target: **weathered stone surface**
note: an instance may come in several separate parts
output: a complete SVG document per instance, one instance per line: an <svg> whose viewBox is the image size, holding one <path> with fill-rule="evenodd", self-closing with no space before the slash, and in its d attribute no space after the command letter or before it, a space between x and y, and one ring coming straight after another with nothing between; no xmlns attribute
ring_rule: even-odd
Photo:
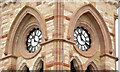
<svg viewBox="0 0 120 72"><path fill-rule="evenodd" d="M5 57L4 53L6 44L7 36L3 38L1 37L4 35L9 33L10 31L11 25L12 27L13 22L22 8L27 5L34 8L42 15L42 19L45 21L47 30L48 41L48 43L42 45L41 50L36 56L30 59L23 58L17 49L16 47L16 51L17 50L16 56L18 56L16 65L16 69L18 69L23 65L21 64L26 63L27 67L31 70L34 68L35 67L33 67L36 62L37 59L40 58L44 60L44 62L45 66L44 66L46 70L53 70L59 67L61 68L62 66L57 65L57 63L54 63L52 67L48 67L48 69L46 66L56 61L57 56L55 52L57 52L55 47L61 48L62 47L63 52L61 56L60 54L61 59L59 60L58 61L62 62L61 58L62 59L64 60L62 61L67 65L63 67L64 69L65 70L70 70L70 67L66 66L70 64L70 61L72 57L77 57L81 62L81 64L85 64L90 60L95 60L96 63L97 61L98 66L101 66L102 62L106 61L105 62L105 63L107 66L111 66L110 69L113 70L115 69L115 60L109 57L105 57L102 59L100 59L100 46L98 46L98 51L94 56L90 57L85 57L78 53L73 45L75 44L67 42L66 42L63 40L62 44L55 41L53 41L49 42L49 41L53 39L53 34L55 31L54 13L55 9L55 2L46 2L44 1L39 3L35 2L22 2L8 3L2 2L4 3L0 3L0 26L2 29L2 33L0 33L0 41L1 39L0 48L0 59L3 57ZM91 2L94 0L85 0L87 1L82 0L82 2L64 2L64 6L63 4L64 10L63 12L64 16L63 22L64 32L64 39L68 40L67 39L69 26L70 24L70 20L75 12L80 8L85 5L87 4L91 4L96 8L103 18L110 33L115 34L114 31L114 14L116 13L116 9L117 9L115 5L111 3L103 2ZM8 69L6 68L7 64L11 61L8 59L7 59L3 61L0 61L0 71L3 69ZM115 37L111 35L112 47L113 51L115 48L115 43L114 39ZM88 17L87 15L84 15L80 17L81 19L86 20L92 23L92 22ZM55 17L59 17L61 16L57 16ZM67 41L71 41L73 40L69 40ZM59 44L58 46L56 45ZM60 52L62 52L61 50ZM58 64L60 64L59 62ZM63 46L60 46L61 45Z"/></svg>

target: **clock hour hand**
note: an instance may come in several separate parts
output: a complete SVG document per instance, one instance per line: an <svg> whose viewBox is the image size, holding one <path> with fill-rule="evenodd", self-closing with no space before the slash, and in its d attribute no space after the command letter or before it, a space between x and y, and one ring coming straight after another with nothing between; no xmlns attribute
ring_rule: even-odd
<svg viewBox="0 0 120 72"><path fill-rule="evenodd" d="M83 38L82 37L82 33L80 36L82 42L84 42Z"/></svg>
<svg viewBox="0 0 120 72"><path fill-rule="evenodd" d="M35 40L34 38L34 42L38 42Z"/></svg>
<svg viewBox="0 0 120 72"><path fill-rule="evenodd" d="M34 42L38 42L35 40L35 36L33 36Z"/></svg>
<svg viewBox="0 0 120 72"><path fill-rule="evenodd" d="M81 36L81 41L83 41L82 37Z"/></svg>

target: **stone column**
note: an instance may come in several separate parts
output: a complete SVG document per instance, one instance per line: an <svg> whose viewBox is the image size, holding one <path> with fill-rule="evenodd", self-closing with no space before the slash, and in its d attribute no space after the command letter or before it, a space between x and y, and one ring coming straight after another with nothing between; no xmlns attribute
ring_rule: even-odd
<svg viewBox="0 0 120 72"><path fill-rule="evenodd" d="M64 31L63 33L64 29L63 21L64 19L64 13L63 15L64 7L63 2L60 0L56 0L54 12L54 21L55 31L53 35L53 39L56 39L54 43L55 45L54 46L56 54L55 52L54 56L55 54L55 60L56 60L54 64L55 66L55 68L53 69L58 70L63 70L63 45Z"/></svg>

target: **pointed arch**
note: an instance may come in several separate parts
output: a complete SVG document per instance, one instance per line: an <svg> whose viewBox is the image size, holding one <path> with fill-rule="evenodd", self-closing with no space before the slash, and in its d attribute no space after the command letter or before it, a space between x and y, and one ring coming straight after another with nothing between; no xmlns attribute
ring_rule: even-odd
<svg viewBox="0 0 120 72"><path fill-rule="evenodd" d="M82 72L83 68L82 64L80 60L77 56L73 56L70 61L71 63L73 60L73 64L76 70L81 70Z"/></svg>
<svg viewBox="0 0 120 72"><path fill-rule="evenodd" d="M19 70L26 70L28 68L26 63L22 63L24 64L21 64L20 68L17 69Z"/></svg>
<svg viewBox="0 0 120 72"><path fill-rule="evenodd" d="M43 59L39 57L39 59L38 57L33 66L33 70L41 70L39 69L43 68L44 63Z"/></svg>
<svg viewBox="0 0 120 72"><path fill-rule="evenodd" d="M89 65L91 68L91 70L97 70L95 71L100 70L100 68L98 64L97 64L95 60L89 60L85 63L84 68L85 71Z"/></svg>
<svg viewBox="0 0 120 72"><path fill-rule="evenodd" d="M36 27L37 26L41 29L44 41L43 39L44 42L47 38L47 33L45 19L44 21L43 17L37 9L36 11L36 9L29 6L24 6L18 14L13 22L11 27L9 31L6 43L5 52L6 55L9 54L13 55L14 54L14 50L16 47L17 43L16 39L17 40L15 37L20 35L20 32L25 32L24 31L24 29L21 29L21 31L19 29L20 27L23 28L21 27L25 25L25 22L30 21L28 20L32 17L35 19L33 23L32 21L33 24L29 23L28 26L30 27L33 26L34 28L36 23Z"/></svg>
<svg viewBox="0 0 120 72"><path fill-rule="evenodd" d="M111 49L112 51L112 45L109 32L107 27L101 15L100 14L93 5L89 4L88 4L86 5L85 5L81 7L75 12L71 18L69 26L67 39L72 40L73 40L73 32L76 26L77 26L77 22L79 21L81 16L87 14L90 20L91 18L91 21L94 20L94 24L93 25L96 31L98 31L95 33L97 34L99 39L100 45L101 46L100 49L101 55L107 53L108 53L108 54L112 52ZM102 33L100 34L99 35L97 33L98 32L98 33Z"/></svg>

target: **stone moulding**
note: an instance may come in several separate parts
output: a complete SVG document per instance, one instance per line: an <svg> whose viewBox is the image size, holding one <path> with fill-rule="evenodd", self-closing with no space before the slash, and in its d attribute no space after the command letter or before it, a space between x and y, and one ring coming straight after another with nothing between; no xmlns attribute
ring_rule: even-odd
<svg viewBox="0 0 120 72"><path fill-rule="evenodd" d="M21 35L16 33L21 31L19 31L19 29L20 25L21 27L23 23L24 25L23 20L25 21L26 20L27 22L27 18L28 20L30 16L34 17L38 23L38 25L36 26L40 27L41 31L42 29L43 40L44 38L43 43L46 39L47 41L47 31L46 26L45 19L43 19L43 17L37 9L36 11L36 9L29 6L26 6L22 8L22 9L18 14L13 22L7 37L6 45L5 50L5 54L4 52L5 55L10 54L14 54L14 51L16 47L15 45L17 45L15 39L16 35L20 36L18 35ZM24 31L23 29L22 31ZM28 56L27 58L29 58Z"/></svg>
<svg viewBox="0 0 120 72"><path fill-rule="evenodd" d="M78 27L83 27L87 30L90 35L91 41L92 42L91 45L90 49L89 49L86 51L82 51L77 48L76 44L74 44L74 48L83 56L88 57L94 56L92 55L96 54L97 51L99 46L99 41L97 37L96 38L97 34L96 36L97 31L96 33L95 29L88 21L84 20L79 20L79 24L76 25L75 28ZM71 39L73 40L73 36Z"/></svg>
<svg viewBox="0 0 120 72"><path fill-rule="evenodd" d="M91 14L92 17L94 19L97 24L98 25L94 25L93 23L94 28L100 28L96 30L98 31L102 34L99 34L98 38L99 36L99 41L101 45L100 44L101 47L100 52L101 50L101 54L108 53L110 53L112 49L112 42L111 44L110 34L106 25L102 17L99 12L95 9L95 7L90 4L88 4L83 6L79 8L77 8L79 9L75 11L70 20L70 22L69 26L67 39L70 40L74 41L73 40L72 38L73 36L73 32L76 26L76 24L79 19L83 14L87 13ZM87 16L90 18L91 18L91 17ZM96 35L98 35L97 33Z"/></svg>
<svg viewBox="0 0 120 72"><path fill-rule="evenodd" d="M70 58L70 62L73 61L74 65L76 70L84 70L83 67L81 60L76 56L71 56Z"/></svg>
<svg viewBox="0 0 120 72"><path fill-rule="evenodd" d="M15 52L16 48L18 49L20 53L23 58L28 59L35 57L40 51L45 44L56 41L61 41L66 42L72 44L76 51L84 57L89 58L95 55L95 54L98 50L99 47L100 49L100 58L107 56L112 58L116 60L117 62L118 58L113 56L112 55L112 43L110 38L110 34L104 21L104 20L97 10L90 4L88 4L81 7L75 12L71 18L61 15L55 15L47 19L43 19L43 16L34 8L27 6L23 7L23 9L19 12L11 26L9 33L6 35L4 36L7 36L7 41L5 49L5 54L6 56L0 60L4 60L10 57L10 58L14 58L17 59L17 56L15 56ZM64 17L65 19L70 21L69 27L68 30L67 39L57 37L53 37L53 39L49 40L48 39L47 35L46 22L50 20L54 19L55 16L56 20L58 18ZM91 43L91 48L86 52L80 51L75 44L74 40L73 39L73 32L76 27L84 27L88 32L91 36L92 44ZM31 30L35 28L40 28L42 32L43 38L41 43L40 44L41 47L35 52L34 53L30 53L24 48L26 48L25 44L27 35L28 35ZM85 65L81 63L80 58L74 57L72 51L70 51L70 57L71 55L70 61L74 60L74 64L75 64L77 70L86 70L89 65L92 65L95 71L100 69L99 65L97 65L96 61L88 59L88 60L85 64ZM42 57L37 59L34 64L33 69L35 70L39 68L40 68L39 63L43 61L44 65L44 67L43 69L53 66L62 65L68 67L70 67L70 64L68 64L60 62L56 62L48 64L45 63L44 55L46 54L42 53ZM93 24L86 20L81 20L80 17L85 14L87 14L88 12L88 19L89 17L92 21L93 19ZM23 64L19 66L21 67L18 69L22 70L24 67L28 67L27 66L26 62L25 64L23 62ZM25 24L24 21L25 23L30 18L33 17L36 19L33 21L28 21L29 22ZM105 64L101 67L105 67L106 64L104 63ZM65 34L61 32L60 35ZM57 33L56 31L55 36ZM26 25L23 25L24 24ZM61 45L62 47L62 44ZM57 45L56 46L57 48Z"/></svg>
<svg viewBox="0 0 120 72"><path fill-rule="evenodd" d="M107 56L111 58L116 60L117 62L119 60L118 57L113 56L109 54L104 54L100 56L101 58L105 56Z"/></svg>
<svg viewBox="0 0 120 72"><path fill-rule="evenodd" d="M26 63L22 63L18 69L19 70L25 70L23 69L28 66L27 65Z"/></svg>
<svg viewBox="0 0 120 72"><path fill-rule="evenodd" d="M33 70L39 70L41 67L42 61L44 66L45 62L44 64L44 58L42 57L38 57L35 62L33 66ZM44 68L43 67L43 69L44 69Z"/></svg>
<svg viewBox="0 0 120 72"><path fill-rule="evenodd" d="M23 27L22 28L23 30L25 30L20 33L18 34L20 34L19 39L17 44L18 44L15 48L17 47L19 51L22 56L22 57L27 58L32 58L37 55L40 51L42 47L41 46L33 53L29 53L27 49L26 43L26 39L28 35L30 32L31 31L35 28L41 28L39 25L39 23L35 21L32 21L28 23ZM44 36L43 34L42 43L44 40ZM42 30L41 30L42 32L44 31Z"/></svg>
<svg viewBox="0 0 120 72"><path fill-rule="evenodd" d="M95 70L100 70L100 66L98 64L95 60L89 60L84 64L83 65L83 70L86 70L88 66L90 66L91 65L94 71Z"/></svg>

